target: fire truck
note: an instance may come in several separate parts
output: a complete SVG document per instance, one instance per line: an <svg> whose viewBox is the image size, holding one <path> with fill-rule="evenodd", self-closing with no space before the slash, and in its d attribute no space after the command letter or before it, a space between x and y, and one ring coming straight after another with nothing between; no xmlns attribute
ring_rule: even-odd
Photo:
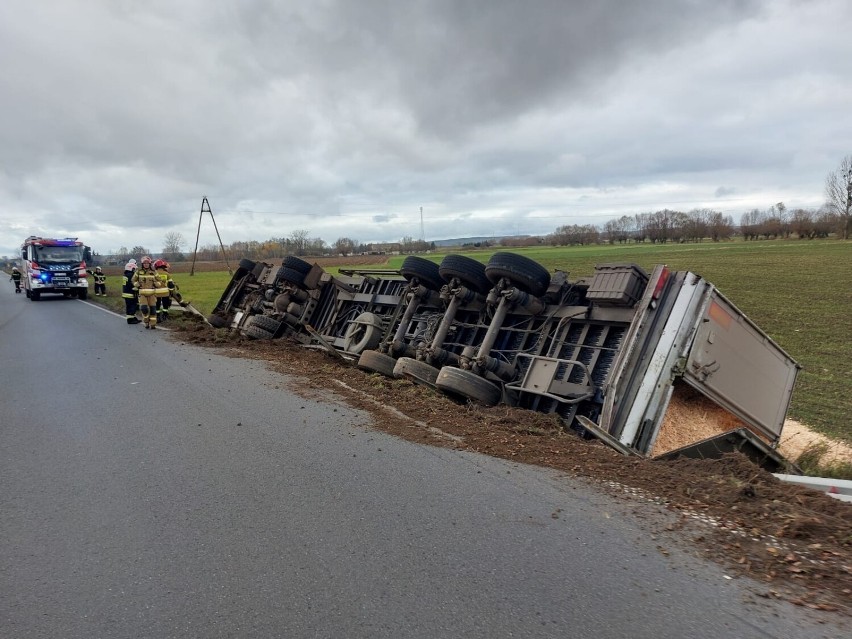
<svg viewBox="0 0 852 639"><path fill-rule="evenodd" d="M76 238L45 238L31 235L24 242L21 248L22 284L27 298L33 301L38 301L43 293L60 294L66 297L75 297L84 301L88 295L88 286L86 262L91 260L91 249Z"/></svg>

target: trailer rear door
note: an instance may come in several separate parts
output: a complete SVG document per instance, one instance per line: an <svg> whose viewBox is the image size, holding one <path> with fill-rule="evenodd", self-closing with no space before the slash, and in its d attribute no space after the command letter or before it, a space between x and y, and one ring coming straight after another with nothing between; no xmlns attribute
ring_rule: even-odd
<svg viewBox="0 0 852 639"><path fill-rule="evenodd" d="M758 430L773 443L779 439L799 368L795 361L719 292L714 287L709 296L686 363L684 379L705 395Z"/></svg>

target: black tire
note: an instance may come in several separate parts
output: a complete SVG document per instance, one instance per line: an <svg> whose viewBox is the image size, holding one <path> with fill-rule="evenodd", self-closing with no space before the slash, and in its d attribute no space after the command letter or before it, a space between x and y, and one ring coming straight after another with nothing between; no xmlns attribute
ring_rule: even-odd
<svg viewBox="0 0 852 639"><path fill-rule="evenodd" d="M378 373L388 377L394 377L394 368L396 361L393 357L375 350L365 350L360 355L357 366L361 369L373 373Z"/></svg>
<svg viewBox="0 0 852 639"><path fill-rule="evenodd" d="M238 269L241 269L246 272L250 272L253 271L256 265L256 262L246 259L241 259L238 265Z"/></svg>
<svg viewBox="0 0 852 639"><path fill-rule="evenodd" d="M372 313L363 312L349 324L344 335L344 351L354 354L360 354L367 350L375 349L379 344L381 340L383 330L379 318Z"/></svg>
<svg viewBox="0 0 852 639"><path fill-rule="evenodd" d="M436 377L435 385L442 391L450 395L477 402L485 406L493 406L498 404L502 398L502 389L495 384L470 371L448 366L444 366Z"/></svg>
<svg viewBox="0 0 852 639"><path fill-rule="evenodd" d="M40 291L32 291L30 295L30 299L33 301L38 301L40 298Z"/></svg>
<svg viewBox="0 0 852 639"><path fill-rule="evenodd" d="M88 289L81 289L78 291L78 295L77 295L80 300L86 300L88 296Z"/></svg>
<svg viewBox="0 0 852 639"><path fill-rule="evenodd" d="M537 297L544 296L550 284L550 274L542 265L522 255L505 252L498 252L491 257L485 268L485 274L492 284L496 284L502 278L506 278L520 289Z"/></svg>
<svg viewBox="0 0 852 639"><path fill-rule="evenodd" d="M435 291L439 291L444 286L444 282L440 275L437 264L429 260L415 256L407 256L404 261L400 269L401 275L408 281L416 280L428 289Z"/></svg>
<svg viewBox="0 0 852 639"><path fill-rule="evenodd" d="M305 274L288 267L280 267L278 274L279 279L290 283L297 286L302 286L304 282Z"/></svg>
<svg viewBox="0 0 852 639"><path fill-rule="evenodd" d="M25 294L27 299L31 299L31 292L29 289L25 289Z"/></svg>
<svg viewBox="0 0 852 639"><path fill-rule="evenodd" d="M247 337L259 340L270 340L273 338L273 334L268 331L257 326L249 325L243 329L243 334Z"/></svg>
<svg viewBox="0 0 852 639"><path fill-rule="evenodd" d="M250 325L261 328L273 334L273 337L281 326L281 321L271 317L263 315L256 315L249 319Z"/></svg>
<svg viewBox="0 0 852 639"><path fill-rule="evenodd" d="M485 273L485 265L478 261L462 255L450 254L444 257L439 267L439 275L448 283L455 277L468 288L480 294L485 294L493 287Z"/></svg>
<svg viewBox="0 0 852 639"><path fill-rule="evenodd" d="M435 388L435 382L439 372L436 368L430 365L425 362L408 357L401 357L396 362L393 372L393 376L397 378L405 378L417 383Z"/></svg>
<svg viewBox="0 0 852 639"><path fill-rule="evenodd" d="M299 272L305 275L312 269L312 265L309 263L295 256L286 256L282 262L282 266Z"/></svg>
<svg viewBox="0 0 852 639"><path fill-rule="evenodd" d="M230 325L230 321L224 317L220 315L216 314L210 314L207 319L209 324L215 328L225 328Z"/></svg>

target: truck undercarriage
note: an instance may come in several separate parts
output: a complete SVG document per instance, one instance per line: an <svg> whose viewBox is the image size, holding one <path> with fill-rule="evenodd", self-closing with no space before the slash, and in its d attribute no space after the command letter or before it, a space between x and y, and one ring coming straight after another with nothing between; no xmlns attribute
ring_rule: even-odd
<svg viewBox="0 0 852 639"><path fill-rule="evenodd" d="M250 339L291 338L303 344L323 346L368 372L412 380L463 401L491 405L500 403L559 416L567 427L586 437L597 437L626 455L709 455L734 448L747 452L773 471L790 467L776 451L799 365L714 287L697 274L656 266L650 274L633 264L600 264L589 277L571 280L564 271L551 272L523 255L498 251L486 265L463 255L446 255L440 263L409 255L399 270L350 270L333 276L317 266L290 255L279 266L243 259L209 318L214 327L238 331ZM723 411L732 427L684 442L666 435L683 446L657 446L662 430L678 430L666 422L668 405L690 395L678 389L688 388Z"/></svg>

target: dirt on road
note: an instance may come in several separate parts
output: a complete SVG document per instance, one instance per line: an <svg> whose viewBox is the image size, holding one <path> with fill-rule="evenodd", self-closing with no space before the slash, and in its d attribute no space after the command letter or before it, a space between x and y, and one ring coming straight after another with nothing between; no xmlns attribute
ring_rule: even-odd
<svg viewBox="0 0 852 639"><path fill-rule="evenodd" d="M330 392L372 415L377 429L422 444L477 452L518 462L552 468L567 475L589 479L616 496L635 501L639 510L649 502L659 504L675 516L653 531L661 554L675 544L722 564L732 577L745 574L764 584L754 596L781 599L829 614L852 616L852 506L819 492L780 481L736 452L720 460L683 459L664 461L625 457L595 440L585 440L565 428L557 416L502 406L488 408L458 401L411 381L370 374L344 363L323 350L305 348L289 340L254 341L200 324L187 323L173 332L175 340L217 348L232 356L265 360L271 368L292 377L292 391L315 398Z"/></svg>

